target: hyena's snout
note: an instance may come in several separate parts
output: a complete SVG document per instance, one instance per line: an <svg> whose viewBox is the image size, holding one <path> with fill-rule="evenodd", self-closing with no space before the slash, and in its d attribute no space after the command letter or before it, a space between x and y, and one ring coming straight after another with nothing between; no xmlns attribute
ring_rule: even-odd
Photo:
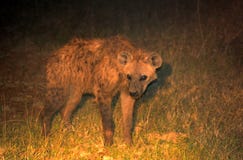
<svg viewBox="0 0 243 160"><path fill-rule="evenodd" d="M129 93L132 97L137 98L139 97L139 93L136 91L132 92L129 92Z"/></svg>
<svg viewBox="0 0 243 160"><path fill-rule="evenodd" d="M137 81L135 79L134 81L130 81L129 88L129 92L130 96L131 96L136 99L142 96L142 95L144 91L144 86Z"/></svg>

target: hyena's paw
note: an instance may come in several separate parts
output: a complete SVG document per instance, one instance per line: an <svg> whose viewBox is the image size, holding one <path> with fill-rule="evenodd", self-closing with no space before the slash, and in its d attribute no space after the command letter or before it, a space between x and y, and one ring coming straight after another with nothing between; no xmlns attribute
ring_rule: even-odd
<svg viewBox="0 0 243 160"><path fill-rule="evenodd" d="M73 125L72 125L70 121L64 121L66 122L62 122L62 128L64 132L73 132L75 129Z"/></svg>
<svg viewBox="0 0 243 160"><path fill-rule="evenodd" d="M47 137L50 136L50 129L51 129L50 125L47 125L49 124L44 122L42 125L42 129L41 133L43 137Z"/></svg>
<svg viewBox="0 0 243 160"><path fill-rule="evenodd" d="M105 130L104 137L104 145L107 146L111 146L113 143L113 133L114 135L113 131L107 130L106 132Z"/></svg>
<svg viewBox="0 0 243 160"><path fill-rule="evenodd" d="M125 137L124 140L126 145L128 146L132 146L133 144L132 138Z"/></svg>

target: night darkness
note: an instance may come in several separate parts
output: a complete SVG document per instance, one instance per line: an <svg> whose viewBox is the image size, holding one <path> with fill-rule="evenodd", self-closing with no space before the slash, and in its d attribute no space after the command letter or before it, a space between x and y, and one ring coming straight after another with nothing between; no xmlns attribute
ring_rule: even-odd
<svg viewBox="0 0 243 160"><path fill-rule="evenodd" d="M22 119L31 119L35 125L41 109L40 100L44 93L45 75L45 65L48 58L52 53L75 37L87 39L100 38L108 38L112 36L121 35L128 38L138 46L159 53L163 58L164 62L162 68L158 70L158 80L149 87L142 99L138 101L135 116L134 134L135 144L130 157L128 149L121 149L118 144L115 149L98 153L97 148L84 141L83 144L90 145L91 149L83 148L84 152L95 153L94 159L105 157L117 159L140 159L143 155L147 159L158 159L165 158L180 159L183 150L185 159L226 159L242 159L243 130L242 89L243 31L243 2L239 0L221 0L217 1L205 0L105 0L5 0L0 7L0 158L12 159L13 155L33 159L53 158L54 157L68 159L75 157L91 159L89 155L83 157L73 152L69 154L65 152L50 153L47 151L58 149L54 147L48 148L43 147L44 143L38 144L25 143L16 145L11 139L11 135L19 138L18 142L25 141L25 136L21 134L25 125ZM164 146L163 134L168 132L186 136L188 142L182 142L185 147L172 150ZM29 132L34 142L38 141L40 129L32 126ZM76 123L76 128L80 128L74 118L84 116L78 111L83 109L90 114L85 107L77 110L73 118ZM65 147L75 148L79 143L71 143L64 142ZM35 148L33 154L28 148L23 151L19 149L27 146ZM153 149L154 143L168 152ZM156 131L156 138L148 136ZM45 151L41 154L37 151L38 147ZM120 144L119 133L115 141ZM142 125L137 136L137 128ZM92 105L89 99L86 105ZM145 136L138 139L139 134ZM151 119L151 124L145 120ZM18 149L13 151L13 145ZM91 134L89 138L95 136ZM152 153L156 153L157 157Z"/></svg>
<svg viewBox="0 0 243 160"><path fill-rule="evenodd" d="M230 32L240 32L242 17L240 0L231 1L223 0L216 2L206 1L208 0L201 1L163 0L165 1L153 0L147 4L145 0L131 2L125 1L105 1L101 0L91 1L81 1L75 0L71 2L62 1L30 1L18 1L10 0L1 5L1 37L2 41L6 41L6 37L17 37L16 33L20 36L33 36L47 38L44 36L50 36L55 39L61 39L57 36L63 37L63 42L67 38L74 36L89 37L109 36L119 34L129 34L130 37L132 32L134 36L143 34L147 34L144 32L153 32L156 34L168 30L168 25L174 24L180 26L177 32L183 32L183 26L193 23L198 23L200 17L202 27L208 27L211 25L232 25L236 27ZM215 24L210 24L214 20L218 22ZM25 37L19 37L19 39L23 39Z"/></svg>

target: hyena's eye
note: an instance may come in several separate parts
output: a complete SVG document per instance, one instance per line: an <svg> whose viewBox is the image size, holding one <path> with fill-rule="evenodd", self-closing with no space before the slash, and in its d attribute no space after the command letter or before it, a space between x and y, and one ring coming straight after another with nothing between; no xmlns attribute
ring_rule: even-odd
<svg viewBox="0 0 243 160"><path fill-rule="evenodd" d="M141 81L145 81L147 78L147 76L146 75L142 75L139 80Z"/></svg>
<svg viewBox="0 0 243 160"><path fill-rule="evenodd" d="M130 80L132 79L131 75L127 74L127 79Z"/></svg>

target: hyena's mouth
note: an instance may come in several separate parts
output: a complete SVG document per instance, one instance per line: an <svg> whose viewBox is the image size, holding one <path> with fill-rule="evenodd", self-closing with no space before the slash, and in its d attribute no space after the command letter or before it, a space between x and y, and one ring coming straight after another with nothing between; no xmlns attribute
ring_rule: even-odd
<svg viewBox="0 0 243 160"><path fill-rule="evenodd" d="M136 92L129 92L130 96L134 98L135 99L136 99L140 98L142 94L139 94L141 93L134 91Z"/></svg>

